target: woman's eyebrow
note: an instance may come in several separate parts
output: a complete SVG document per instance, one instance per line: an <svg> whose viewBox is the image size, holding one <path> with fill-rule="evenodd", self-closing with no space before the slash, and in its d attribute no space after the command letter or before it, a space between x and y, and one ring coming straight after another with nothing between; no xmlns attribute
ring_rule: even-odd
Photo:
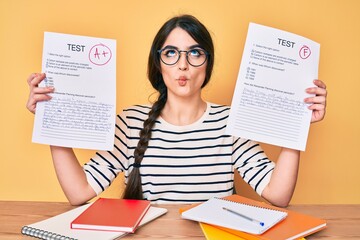
<svg viewBox="0 0 360 240"><path fill-rule="evenodd" d="M162 49L177 49L177 50L179 49L175 46L171 45L167 45Z"/></svg>
<svg viewBox="0 0 360 240"><path fill-rule="evenodd" d="M175 46L171 45L167 45L162 49L175 49L179 50L179 48ZM202 48L200 44L196 44L189 46L188 49L201 48Z"/></svg>
<svg viewBox="0 0 360 240"><path fill-rule="evenodd" d="M192 45L188 48L190 49L197 48L201 48L203 47L199 44L194 44L196 45Z"/></svg>

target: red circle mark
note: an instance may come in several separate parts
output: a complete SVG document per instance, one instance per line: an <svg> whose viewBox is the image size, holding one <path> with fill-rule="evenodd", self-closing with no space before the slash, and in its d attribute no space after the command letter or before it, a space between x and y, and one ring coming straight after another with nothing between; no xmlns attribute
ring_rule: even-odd
<svg viewBox="0 0 360 240"><path fill-rule="evenodd" d="M104 65L108 63L112 57L112 53L110 49L110 48L103 44L97 44L92 47L89 52L89 58L90 62L96 65L100 66Z"/></svg>
<svg viewBox="0 0 360 240"><path fill-rule="evenodd" d="M305 45L302 47L301 48L299 52L299 56L303 59L307 59L311 54L311 51L309 47Z"/></svg>

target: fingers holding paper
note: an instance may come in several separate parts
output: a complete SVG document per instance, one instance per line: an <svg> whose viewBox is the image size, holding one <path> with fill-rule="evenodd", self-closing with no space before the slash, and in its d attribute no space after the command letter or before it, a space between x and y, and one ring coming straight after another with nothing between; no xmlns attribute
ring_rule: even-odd
<svg viewBox="0 0 360 240"><path fill-rule="evenodd" d="M314 80L314 85L315 83L316 87L311 87L306 89L306 92L310 94L314 94L315 96L307 98L304 99L305 102L310 104L308 108L313 111L312 112L311 123L317 122L322 120L325 116L326 108L327 92L325 83L322 81L318 79Z"/></svg>
<svg viewBox="0 0 360 240"><path fill-rule="evenodd" d="M38 86L40 82L44 80L46 76L44 73L33 73L28 77L27 82L29 86L30 91L28 100L26 106L29 111L33 113L35 113L36 109L36 106L37 102L50 100L51 96L47 94L54 92L54 88L52 87L40 87Z"/></svg>

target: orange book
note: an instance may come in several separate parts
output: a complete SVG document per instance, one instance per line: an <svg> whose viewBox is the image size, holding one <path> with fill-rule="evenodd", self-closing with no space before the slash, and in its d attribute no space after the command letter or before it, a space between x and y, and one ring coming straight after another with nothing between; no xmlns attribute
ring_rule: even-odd
<svg viewBox="0 0 360 240"><path fill-rule="evenodd" d="M98 230L109 231L131 232L132 234L136 229L142 218L143 218L150 206L150 201L144 200L123 199L119 199L99 198L89 207L76 218L71 222L71 228L76 229Z"/></svg>
<svg viewBox="0 0 360 240"><path fill-rule="evenodd" d="M215 226L204 223L199 223L202 230L207 240L225 240L223 239L230 240L244 240L255 239L259 239L258 235L249 237L251 238L243 238L244 237L248 237L244 235L242 238L238 233L237 235L236 235L229 232L221 229ZM304 238L302 238L298 240L307 240Z"/></svg>
<svg viewBox="0 0 360 240"><path fill-rule="evenodd" d="M202 230L206 239L207 240L246 240L246 239L222 230L218 228L208 224L204 223L199 223Z"/></svg>
<svg viewBox="0 0 360 240"><path fill-rule="evenodd" d="M223 231L227 232L245 239L252 240L272 240L295 239L300 239L311 234L326 228L326 221L322 219L300 213L282 208L275 207L266 203L254 200L237 195L232 195L224 198L230 201L243 203L255 206L272 209L284 211L288 213L287 217L282 221L277 224L262 234L260 235L251 234L239 231L218 226L211 225L207 228L215 227ZM197 205L192 205L185 209L179 210L182 212L187 210ZM214 230L214 232L221 233L221 232Z"/></svg>

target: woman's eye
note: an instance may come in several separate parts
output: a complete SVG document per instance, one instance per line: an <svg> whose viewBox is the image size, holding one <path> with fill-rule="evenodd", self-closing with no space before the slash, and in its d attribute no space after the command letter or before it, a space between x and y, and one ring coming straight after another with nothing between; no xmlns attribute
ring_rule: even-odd
<svg viewBox="0 0 360 240"><path fill-rule="evenodd" d="M197 57L201 55L201 50L197 49L192 49L189 51L189 55L193 57Z"/></svg>
<svg viewBox="0 0 360 240"><path fill-rule="evenodd" d="M175 50L170 49L168 50L167 50L163 53L168 57L173 57L177 55L177 52Z"/></svg>

